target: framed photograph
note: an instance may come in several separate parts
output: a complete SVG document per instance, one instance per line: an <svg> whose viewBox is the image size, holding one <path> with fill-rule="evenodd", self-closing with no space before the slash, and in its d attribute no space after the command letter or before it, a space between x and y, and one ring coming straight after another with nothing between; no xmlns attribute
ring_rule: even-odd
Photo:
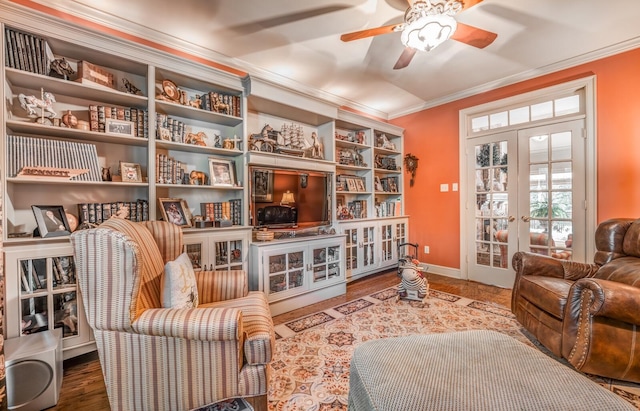
<svg viewBox="0 0 640 411"><path fill-rule="evenodd" d="M105 121L105 130L107 133L127 135L128 136L134 136L135 130L134 123L130 121L120 120L115 119L111 118L107 118Z"/></svg>
<svg viewBox="0 0 640 411"><path fill-rule="evenodd" d="M358 178L356 179L356 183L357 191L360 192L365 192L366 190L365 184L363 178Z"/></svg>
<svg viewBox="0 0 640 411"><path fill-rule="evenodd" d="M191 214L187 205L186 201L180 198L159 198L160 208L161 213L164 220L172 223L181 227L191 227Z"/></svg>
<svg viewBox="0 0 640 411"><path fill-rule="evenodd" d="M70 235L71 231L63 206L50 206L32 205L31 207L36 221L39 234L41 238Z"/></svg>
<svg viewBox="0 0 640 411"><path fill-rule="evenodd" d="M123 182L143 182L142 174L140 165L136 163L120 162L120 172Z"/></svg>
<svg viewBox="0 0 640 411"><path fill-rule="evenodd" d="M269 170L253 170L253 196L256 202L273 202L273 181L274 177L272 172Z"/></svg>
<svg viewBox="0 0 640 411"><path fill-rule="evenodd" d="M232 187L236 185L235 168L235 161L215 158L209 158L210 176L211 184L212 186L227 187Z"/></svg>

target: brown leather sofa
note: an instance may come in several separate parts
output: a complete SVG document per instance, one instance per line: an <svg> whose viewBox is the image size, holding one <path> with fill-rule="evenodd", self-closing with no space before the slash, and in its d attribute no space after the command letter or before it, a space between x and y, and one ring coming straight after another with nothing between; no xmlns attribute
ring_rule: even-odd
<svg viewBox="0 0 640 411"><path fill-rule="evenodd" d="M640 219L612 219L599 224L595 235L596 253L592 264L569 261L527 252L517 252L512 261L516 274L512 297L512 310L519 322L556 356L565 358L577 369L583 372L627 381L640 382Z"/></svg>

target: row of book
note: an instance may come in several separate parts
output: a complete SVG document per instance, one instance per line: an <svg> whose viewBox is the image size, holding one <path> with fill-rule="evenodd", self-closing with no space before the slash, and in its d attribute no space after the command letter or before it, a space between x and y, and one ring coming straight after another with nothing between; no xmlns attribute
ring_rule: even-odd
<svg viewBox="0 0 640 411"><path fill-rule="evenodd" d="M125 202L93 203L84 203L78 204L78 212L80 224L84 223L99 224L107 220L118 213L124 207L128 207L129 213L126 219L136 222L145 221L149 221L149 208L148 201L143 199L139 199L135 201Z"/></svg>
<svg viewBox="0 0 640 411"><path fill-rule="evenodd" d="M146 110L133 107L118 107L98 105L89 105L90 131L103 132L108 131L106 126L108 119L112 119L131 122L133 126L133 136L143 138L148 138L147 114Z"/></svg>
<svg viewBox="0 0 640 411"><path fill-rule="evenodd" d="M367 200L355 200L349 202L345 205L339 205L337 208L337 220L343 220L356 219L367 218Z"/></svg>
<svg viewBox="0 0 640 411"><path fill-rule="evenodd" d="M231 220L233 225L242 225L242 199L232 199L225 202L215 202L201 203L201 213L204 218L209 221Z"/></svg>
<svg viewBox="0 0 640 411"><path fill-rule="evenodd" d="M48 75L50 70L50 64L55 58L46 40L40 37L18 31L7 27L5 30L5 66L38 74L44 75Z"/></svg>
<svg viewBox="0 0 640 411"><path fill-rule="evenodd" d="M171 117L165 114L156 113L156 139L169 140L175 142L184 143L187 131L186 130L186 126L184 122Z"/></svg>
<svg viewBox="0 0 640 411"><path fill-rule="evenodd" d="M380 185L376 187L376 191L391 192L398 192L398 178L396 177L385 177L383 178L379 178Z"/></svg>
<svg viewBox="0 0 640 411"><path fill-rule="evenodd" d="M156 154L156 183L163 184L189 184L185 166L182 162L164 154Z"/></svg>
<svg viewBox="0 0 640 411"><path fill-rule="evenodd" d="M80 181L102 181L101 172L96 146L94 144L82 143L73 141L55 140L31 137L7 135L7 169L8 177L16 177L21 170L26 167L41 167L71 169L86 169L90 171L70 178Z"/></svg>
<svg viewBox="0 0 640 411"><path fill-rule="evenodd" d="M389 200L385 201L379 202L375 204L376 217L383 217L402 216L402 204L400 200Z"/></svg>
<svg viewBox="0 0 640 411"><path fill-rule="evenodd" d="M241 100L239 96L216 92L208 92L200 97L201 103L201 109L229 115L237 117L241 117L241 106L240 104Z"/></svg>

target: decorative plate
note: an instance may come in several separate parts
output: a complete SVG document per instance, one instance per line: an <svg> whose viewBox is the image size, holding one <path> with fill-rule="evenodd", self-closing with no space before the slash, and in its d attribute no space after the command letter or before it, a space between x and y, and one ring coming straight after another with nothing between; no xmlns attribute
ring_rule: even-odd
<svg viewBox="0 0 640 411"><path fill-rule="evenodd" d="M162 85L164 94L170 99L174 101L178 101L180 98L180 94L178 88L178 87L175 83L170 80L163 80Z"/></svg>

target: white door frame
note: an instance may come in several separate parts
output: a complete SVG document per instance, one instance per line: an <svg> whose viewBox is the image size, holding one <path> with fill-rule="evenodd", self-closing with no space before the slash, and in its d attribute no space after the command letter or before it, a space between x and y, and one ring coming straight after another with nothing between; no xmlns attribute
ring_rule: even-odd
<svg viewBox="0 0 640 411"><path fill-rule="evenodd" d="M597 226L597 159L596 144L597 140L596 131L596 76L589 76L580 79L495 101L464 109L459 112L459 147L460 209L460 278L468 280L468 259L472 250L468 250L466 236L468 231L467 222L467 213L472 204L468 204L467 196L461 194L467 192L467 184L474 184L467 179L467 165L466 140L471 137L477 137L478 133L471 135L471 118L481 113L519 104L525 105L530 102L537 101L546 96L551 97L555 95L580 89L584 89L585 130L586 150L585 166L586 200L585 208L586 216L586 262L592 261L595 253L595 243L589 240L589 233L595 233ZM531 123L526 126L540 125L552 122L563 121L558 119ZM503 131L503 129L487 130L487 134L493 134Z"/></svg>

